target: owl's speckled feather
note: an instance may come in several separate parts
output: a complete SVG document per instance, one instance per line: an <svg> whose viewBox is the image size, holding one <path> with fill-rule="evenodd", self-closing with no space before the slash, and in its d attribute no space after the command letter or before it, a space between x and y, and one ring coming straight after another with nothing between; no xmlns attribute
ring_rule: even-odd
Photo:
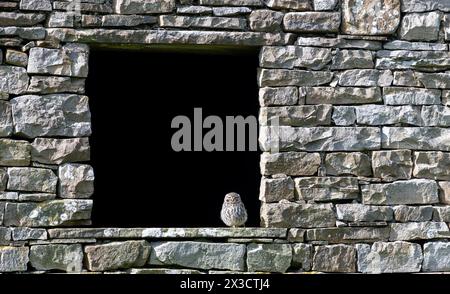
<svg viewBox="0 0 450 294"><path fill-rule="evenodd" d="M221 219L227 226L232 227L236 227L243 226L247 220L247 212L245 207L241 199L239 194L231 192L225 196L221 212Z"/></svg>

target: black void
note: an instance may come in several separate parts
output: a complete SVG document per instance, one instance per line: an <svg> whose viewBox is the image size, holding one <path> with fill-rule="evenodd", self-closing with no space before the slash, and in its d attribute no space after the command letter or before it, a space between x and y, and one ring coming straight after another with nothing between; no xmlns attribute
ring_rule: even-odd
<svg viewBox="0 0 450 294"><path fill-rule="evenodd" d="M258 116L257 80L258 52L254 50L211 53L192 52L188 53L152 51L147 52L107 50L91 50L87 88L92 115L91 160L95 173L94 207L92 216L93 226L148 227L205 227L224 226L219 217L224 195L229 192L236 192L240 194L247 208L249 216L247 226L259 226L259 203L258 196L260 177L259 163L260 152L243 151L239 152L174 152L171 146L171 138L178 129L171 128L172 119L179 115L188 116L193 122L194 108L202 108L203 116L214 115L221 117L224 122L226 116Z"/></svg>

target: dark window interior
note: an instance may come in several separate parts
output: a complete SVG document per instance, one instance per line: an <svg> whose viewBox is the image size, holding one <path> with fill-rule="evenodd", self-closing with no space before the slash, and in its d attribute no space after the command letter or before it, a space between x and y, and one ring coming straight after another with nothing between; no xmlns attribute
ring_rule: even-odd
<svg viewBox="0 0 450 294"><path fill-rule="evenodd" d="M240 194L247 208L249 216L247 226L259 226L259 205L258 194L260 177L259 166L260 152L174 152L171 147L171 139L176 129L171 129L171 120L178 115L186 115L193 121L194 106L203 108L203 118L209 115L217 115L224 119L226 115L258 115L258 90L256 81L258 61L256 50L223 50L213 53L183 51L179 52L108 50L92 49L90 59L90 69L87 87L92 115L91 157L96 177L92 220L94 226L147 227L205 227L224 226L220 219L220 211L224 195L229 192L236 192Z"/></svg>

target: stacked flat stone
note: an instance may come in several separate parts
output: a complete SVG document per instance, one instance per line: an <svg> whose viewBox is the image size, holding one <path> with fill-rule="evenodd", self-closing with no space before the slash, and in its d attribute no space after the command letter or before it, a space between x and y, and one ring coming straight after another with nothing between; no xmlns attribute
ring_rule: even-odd
<svg viewBox="0 0 450 294"><path fill-rule="evenodd" d="M0 272L32 271L158 273L287 272L350 272L373 273L411 272L450 272L450 109L450 52L450 2L437 0L295 0L198 0L85 0L78 6L67 0L7 0L0 3L0 197ZM90 224L94 175L90 161L91 115L85 90L90 44L146 46L158 44L261 46L259 75L261 169L262 177L260 191L262 228L231 229L162 229L76 228Z"/></svg>
<svg viewBox="0 0 450 294"><path fill-rule="evenodd" d="M344 0L341 9L342 17L341 36L299 36L294 45L280 46L264 46L261 52L259 77L261 110L260 115L260 142L264 152L261 158L262 179L260 192L262 225L266 227L287 227L302 230L305 242L313 246L312 270L327 272L353 272L374 273L397 272L449 271L447 241L450 236L448 224L449 170L450 110L447 105L449 54L446 35L438 33L448 30L447 23L441 28L441 21L447 19L446 11L450 13L450 5L437 1L359 1Z"/></svg>

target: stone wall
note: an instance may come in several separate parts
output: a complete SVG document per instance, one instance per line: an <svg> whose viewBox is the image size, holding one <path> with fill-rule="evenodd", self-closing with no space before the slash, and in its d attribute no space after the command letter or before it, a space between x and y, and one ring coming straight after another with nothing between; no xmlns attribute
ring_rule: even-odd
<svg viewBox="0 0 450 294"><path fill-rule="evenodd" d="M66 0L8 0L0 2L0 192L0 272L36 271L157 273L278 272L450 272L450 152L450 60L449 56L450 8L448 1L430 0L83 0L79 3ZM252 46L261 47L259 75L261 168L262 178L260 191L262 228L231 229L116 229L76 228L90 223L94 174L89 162L90 111L85 90L90 46L149 46L170 44ZM278 152L272 150L274 131L279 133ZM279 118L278 130L270 123Z"/></svg>

